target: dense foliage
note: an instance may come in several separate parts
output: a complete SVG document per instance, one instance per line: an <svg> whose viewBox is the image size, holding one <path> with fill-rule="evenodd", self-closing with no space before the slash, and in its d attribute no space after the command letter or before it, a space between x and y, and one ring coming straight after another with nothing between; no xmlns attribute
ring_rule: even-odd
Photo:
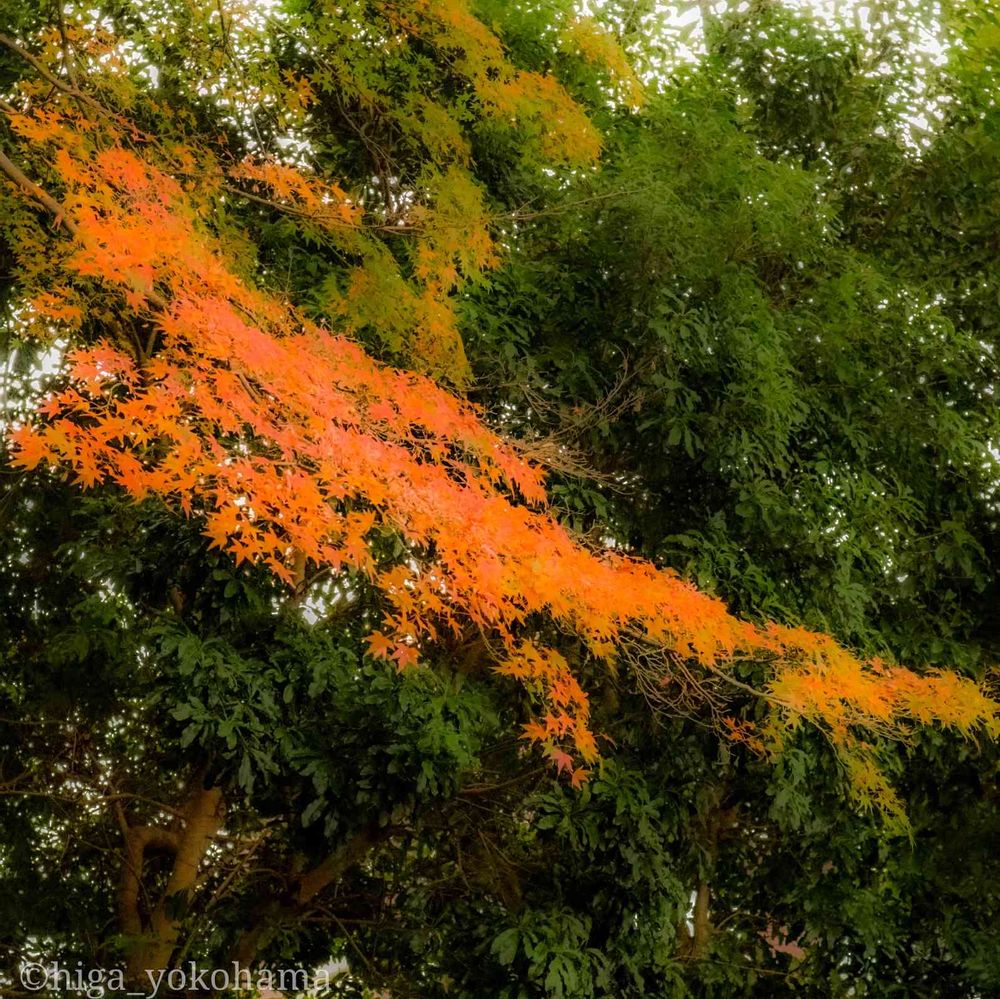
<svg viewBox="0 0 1000 999"><path fill-rule="evenodd" d="M346 960L335 995L985 995L1000 988L996 714L984 692L997 652L997 263L1000 23L987 4L888 6L872 30L827 27L768 2L704 20L705 52L677 63L653 4L605 3L591 21L569 2L119 3L34 7L1 2L0 45L5 459L0 500L0 969L14 982L25 959L143 970L186 962L307 967ZM913 53L923 24L944 43L940 60Z"/></svg>

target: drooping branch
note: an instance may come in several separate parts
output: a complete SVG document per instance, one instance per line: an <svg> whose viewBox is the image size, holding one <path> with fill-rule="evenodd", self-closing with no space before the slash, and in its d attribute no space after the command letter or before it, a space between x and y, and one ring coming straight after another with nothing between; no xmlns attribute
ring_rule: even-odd
<svg viewBox="0 0 1000 999"><path fill-rule="evenodd" d="M311 563L320 571L356 571L368 577L381 594L382 628L367 637L371 655L410 666L444 634L474 627L495 637L497 672L539 690L545 713L523 730L577 783L598 756L587 692L561 649L526 638L525 617L539 611L560 631L575 636L594 658L617 668L623 654L635 648L657 695L677 683L730 727L725 733L761 750L776 747L801 717L821 728L847 769L859 800L900 824L902 812L872 744L859 731L906 739L914 722L938 721L967 733L996 726L996 704L976 685L951 672L923 675L854 655L830 638L801 628L745 622L676 574L617 551L595 551L563 527L547 504L543 472L486 425L479 413L423 376L401 373L373 360L357 344L302 315L292 304L244 280L221 239L198 222L213 206L158 164L149 147L133 150L122 130L109 129L104 145L77 144L78 115L34 119L34 136L62 143L52 164L80 232L64 266L72 278L85 277L133 310L149 303L163 348L148 371L107 342L70 353L67 389L47 400L45 416L12 432L17 466L67 468L87 486L113 481L137 499L157 493L204 521L206 535L238 561L263 563L297 592ZM326 216L342 202L343 228L351 230L359 211L335 186L297 175L289 166L250 163L239 175ZM450 324L437 292L454 287L454 260L431 252L420 264L431 276L424 305ZM775 723L760 728L727 716L726 686L769 702ZM450 246L455 216L481 209L473 184L459 177L436 227ZM0 165L31 204L41 204L66 226L65 211L8 159ZM387 528L424 559L386 566L376 541ZM750 687L730 667L743 660L768 663L773 675L760 691ZM82 315L80 304L39 288L53 318ZM480 272L494 245L477 225L458 240L473 240ZM375 268L356 289L359 296L384 283ZM392 270L391 288L410 287Z"/></svg>

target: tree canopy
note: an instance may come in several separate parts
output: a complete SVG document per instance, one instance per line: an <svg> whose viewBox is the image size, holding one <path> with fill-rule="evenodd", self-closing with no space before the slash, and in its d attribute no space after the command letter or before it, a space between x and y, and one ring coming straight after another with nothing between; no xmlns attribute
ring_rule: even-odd
<svg viewBox="0 0 1000 999"><path fill-rule="evenodd" d="M557 996L812 994L983 995L1000 986L996 704L989 691L997 650L998 509L996 343L1000 20L988 4L885 4L865 23L827 22L769 1L700 12L698 46L683 59L669 15L653 4L434 0L55 3L39 8L0 3L0 252L5 260L0 665L0 969L14 983L25 960L124 968L130 983L193 959L200 967L345 965L330 994Z"/></svg>

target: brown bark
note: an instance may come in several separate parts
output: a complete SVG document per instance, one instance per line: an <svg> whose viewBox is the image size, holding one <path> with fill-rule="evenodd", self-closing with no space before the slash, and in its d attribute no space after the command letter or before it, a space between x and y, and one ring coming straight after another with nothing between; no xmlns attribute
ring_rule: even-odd
<svg viewBox="0 0 1000 999"><path fill-rule="evenodd" d="M173 828L143 827L127 827L125 853L120 884L118 912L121 932L137 941L127 961L126 972L130 981L144 980L145 971L160 971L167 967L180 938L181 920L177 913L183 909L196 884L199 867L213 839L221 828L225 808L220 788L205 788L198 786L181 809ZM166 888L145 921L140 903L143 868L147 853L155 850L165 850L172 854L173 858Z"/></svg>
<svg viewBox="0 0 1000 999"><path fill-rule="evenodd" d="M331 853L318 865L299 878L295 895L295 903L301 907L309 902L327 887L339 880L349 870L353 867L379 842L392 832L390 828L381 826L374 820L366 825L341 847Z"/></svg>
<svg viewBox="0 0 1000 999"><path fill-rule="evenodd" d="M692 959L699 960L705 956L713 929L710 920L709 904L710 900L710 888L706 881L700 881L697 888L694 908L692 918L692 932L689 952Z"/></svg>
<svg viewBox="0 0 1000 999"><path fill-rule="evenodd" d="M159 850L175 852L177 845L176 835L172 830L146 826L127 827L125 838L125 855L123 863L118 898L119 927L122 933L131 937L139 937L143 930L140 904L141 880L146 851Z"/></svg>
<svg viewBox="0 0 1000 999"><path fill-rule="evenodd" d="M722 790L714 796L714 802L708 809L701 821L705 855L705 864L703 875L697 883L694 906L691 916L691 930L687 931L683 921L678 928L678 952L682 957L692 960L700 960L706 956L715 929L711 921L711 890L709 881L715 868L720 840L724 838L728 830L738 822L738 806L726 808L721 807Z"/></svg>
<svg viewBox="0 0 1000 999"><path fill-rule="evenodd" d="M12 161L0 150L0 168L22 191L49 211L55 218L55 224L63 226L71 235L75 235L77 228L73 222L67 218L63 207L59 202L33 181Z"/></svg>
<svg viewBox="0 0 1000 999"><path fill-rule="evenodd" d="M282 923L301 915L315 898L327 888L336 883L351 869L363 860L370 850L399 830L393 826L383 825L373 819L345 843L329 854L321 863L298 877L290 894L284 901L274 903L258 914L253 923L239 938L230 959L243 967L249 967Z"/></svg>

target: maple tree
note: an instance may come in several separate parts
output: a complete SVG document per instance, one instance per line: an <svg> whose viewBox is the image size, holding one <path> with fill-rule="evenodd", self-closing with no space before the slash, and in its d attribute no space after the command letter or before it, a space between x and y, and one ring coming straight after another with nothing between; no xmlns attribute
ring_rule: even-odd
<svg viewBox="0 0 1000 999"><path fill-rule="evenodd" d="M109 342L69 352L68 386L41 403L45 423L15 430L15 465L66 464L84 487L113 480L138 499L153 491L204 517L207 535L241 560L262 560L287 583L298 584L292 562L363 572L386 599L385 632L375 632L369 647L403 666L416 664L420 642L473 625L501 643L499 670L539 689L548 713L526 733L547 745L561 766L577 774L560 745L567 737L588 764L597 758L585 694L562 655L517 634L530 614L545 613L580 637L592 655L612 662L628 640L663 654L662 683L675 657L694 660L720 676L719 664L738 656L776 659L780 666L767 692L788 724L805 717L828 729L865 801L895 807L889 790L851 728L858 724L903 733L906 719L938 720L969 732L996 722L993 703L953 672L922 678L902 668L862 662L823 636L775 625L755 629L665 570L613 553L598 555L578 544L554 519L525 505L545 502L540 472L488 430L469 408L424 378L379 366L347 338L308 320L228 267L223 247L198 227L198 197L219 196L212 174L241 178L332 234L363 231L361 212L337 186L322 186L279 164L240 164L227 172L210 162L197 170L194 152L173 151L174 162L193 171L187 186L153 161L154 142L105 111L97 118L72 113L70 93L41 112L10 113L12 129L48 158L63 190L56 216L73 238L56 258L24 265L51 280L55 263L74 283L86 278L108 288L151 326L147 342L132 354ZM542 99L567 106L573 127L543 142L545 149L595 157L598 143L580 143L588 126L551 79L517 73L498 95L491 69L504 73L496 41L457 4L415 6L413 25L388 6L388 24L402 30L457 48L474 67L466 73L483 108L517 113ZM418 343L444 339L433 317L458 279L455 254L472 273L489 264L489 233L450 232L456 212L473 228L475 213L441 210L436 201L404 224L422 226L413 272L435 302L429 322L416 321ZM84 291L45 291L30 303L37 323L80 327ZM379 566L370 551L373 534L398 530L415 556L409 564ZM18 168L10 177L30 200L38 196ZM475 187L463 178L456 185L475 204ZM442 253L439 226L456 244ZM780 745L780 724L767 731ZM358 296L372 293L363 279Z"/></svg>
<svg viewBox="0 0 1000 999"><path fill-rule="evenodd" d="M144 64L111 28L61 22L0 39L19 71L2 106L10 137L0 158L10 215L3 225L17 275L18 323L26 340L67 343L61 371L10 430L11 463L51 485L64 479L96 494L118 489L139 509L163 501L244 573L264 569L284 585L271 598L326 613L357 607L368 659L402 669L453 662L520 682L534 709L518 728L577 789L605 772L591 697L603 673L638 691L653 710L682 704L706 712L719 737L782 764L806 721L831 744L854 797L899 831L907 828L903 806L885 772L897 742L920 738L921 727L938 723L965 736L998 734L996 705L978 684L943 665L917 672L878 656L855 654L826 633L786 623L755 623L627 543L589 544L556 516L546 491L547 455L559 476L561 453L492 428L487 414L460 394L475 384L460 330L460 309L503 264L526 212L494 202L473 149L504 144L518 171L583 183L600 172L601 132L552 71L515 65L496 32L465 3L410 0L251 16L248 8L222 8L185 38L184 18L164 17L165 41L198 53L172 86L147 86ZM130 951L130 968L167 967L182 937L168 900L193 888L193 871L222 826L223 791L203 778L185 800L183 829L125 824L128 876L121 881L121 933L147 941ZM642 103L641 87L610 33L566 10L553 43L569 64L590 74L597 95L627 119ZM299 882L295 899L244 934L236 951L251 960L287 919L333 879L341 857ZM276 232L325 261L305 296L292 294L271 251ZM176 857L159 902L144 910L138 901L146 852L160 848ZM339 121L353 148L326 153L313 123L325 115ZM187 675L212 656L173 642ZM392 832L391 821L362 829L359 849ZM258 55L249 71L238 68L246 50ZM360 160L353 182L337 170ZM763 710L740 708L749 694Z"/></svg>

